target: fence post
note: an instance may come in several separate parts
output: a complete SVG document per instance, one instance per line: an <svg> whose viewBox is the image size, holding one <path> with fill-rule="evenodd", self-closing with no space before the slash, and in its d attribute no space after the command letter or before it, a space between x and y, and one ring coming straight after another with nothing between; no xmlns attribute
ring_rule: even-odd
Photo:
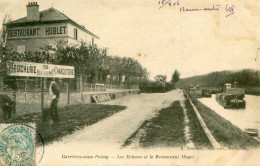
<svg viewBox="0 0 260 166"><path fill-rule="evenodd" d="M41 81L41 108L43 111L44 105L44 79L42 76Z"/></svg>
<svg viewBox="0 0 260 166"><path fill-rule="evenodd" d="M67 103L68 107L70 103L70 94L69 87L68 83L66 83L67 97Z"/></svg>
<svg viewBox="0 0 260 166"><path fill-rule="evenodd" d="M13 113L14 114L16 114L16 110L17 110L16 106L17 100L16 93L17 89L16 87L13 91L13 100L15 105L13 106L15 107ZM16 85L16 82L15 83Z"/></svg>
<svg viewBox="0 0 260 166"><path fill-rule="evenodd" d="M76 76L76 84L77 92L82 93L82 75L80 74Z"/></svg>
<svg viewBox="0 0 260 166"><path fill-rule="evenodd" d="M27 109L26 105L27 106L26 102L27 98L27 78L24 79L25 83L24 92L25 106L24 113L25 115L25 112Z"/></svg>

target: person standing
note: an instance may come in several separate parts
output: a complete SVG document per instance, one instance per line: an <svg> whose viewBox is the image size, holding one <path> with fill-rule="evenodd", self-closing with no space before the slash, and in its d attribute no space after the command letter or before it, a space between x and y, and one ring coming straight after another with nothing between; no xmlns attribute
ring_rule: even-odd
<svg viewBox="0 0 260 166"><path fill-rule="evenodd" d="M12 116L13 111L14 113L15 107L15 102L12 100L11 99L8 95L2 94L0 94L0 107L3 112L3 119L6 120L10 119Z"/></svg>
<svg viewBox="0 0 260 166"><path fill-rule="evenodd" d="M53 121L54 122L59 122L58 108L58 104L60 97L60 89L58 84L54 81L52 81L50 85L49 91L50 93L51 102L50 107L50 112L51 118Z"/></svg>

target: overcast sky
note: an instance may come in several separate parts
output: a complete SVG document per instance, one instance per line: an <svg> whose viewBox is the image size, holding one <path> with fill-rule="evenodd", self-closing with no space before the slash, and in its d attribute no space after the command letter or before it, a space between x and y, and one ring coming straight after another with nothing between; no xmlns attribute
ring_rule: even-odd
<svg viewBox="0 0 260 166"><path fill-rule="evenodd" d="M250 2L245 2L242 0L179 0L180 6L164 7L159 10L158 0L78 0L37 0L40 7L40 11L49 8L52 6L80 24L85 25L86 28L100 37L99 45L102 47L108 47L112 55L124 56L136 58L149 72L151 78L158 74L167 75L169 81L172 74L175 69L179 70L182 78L195 75L208 73L213 71L249 68L260 68L260 51L256 62L257 49L260 45L260 0L250 0ZM1 0L0 11L0 20L2 20L4 13L10 13L13 20L26 16L26 4L30 1L26 0ZM191 8L197 8L212 7L213 4L220 5L220 11L180 12L180 7ZM234 5L234 14L227 17L226 5L230 6Z"/></svg>

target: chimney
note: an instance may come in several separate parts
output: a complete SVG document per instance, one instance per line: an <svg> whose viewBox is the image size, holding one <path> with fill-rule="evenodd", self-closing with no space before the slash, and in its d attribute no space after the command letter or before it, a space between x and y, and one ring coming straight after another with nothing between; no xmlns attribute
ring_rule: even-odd
<svg viewBox="0 0 260 166"><path fill-rule="evenodd" d="M37 2L29 2L27 6L27 21L39 21L40 17L39 14L39 4L38 6Z"/></svg>

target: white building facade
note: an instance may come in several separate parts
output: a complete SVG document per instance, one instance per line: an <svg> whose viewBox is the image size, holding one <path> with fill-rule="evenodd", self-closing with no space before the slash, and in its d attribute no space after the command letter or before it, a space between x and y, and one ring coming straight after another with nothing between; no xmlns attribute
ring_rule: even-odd
<svg viewBox="0 0 260 166"><path fill-rule="evenodd" d="M92 44L96 43L99 38L98 36L87 30L84 26L80 25L56 9L52 8L39 12L39 6L36 2L32 2L27 5L27 16L23 18L13 21L9 23L5 24L7 29L7 39L6 44L10 50L19 52L21 53L26 51L37 52L41 52L45 51L46 46L50 47L55 47L59 41L63 41L66 45L70 46L77 45L81 42L92 43Z"/></svg>

